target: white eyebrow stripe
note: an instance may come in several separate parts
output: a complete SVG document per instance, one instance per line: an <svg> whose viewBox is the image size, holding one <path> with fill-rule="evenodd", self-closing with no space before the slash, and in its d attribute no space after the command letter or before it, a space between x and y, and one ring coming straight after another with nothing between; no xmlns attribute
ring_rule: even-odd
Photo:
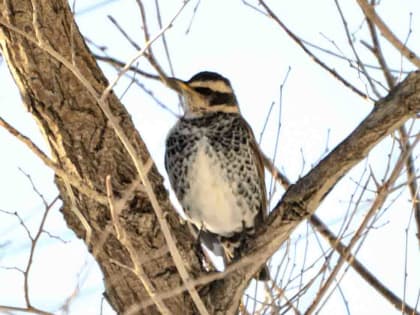
<svg viewBox="0 0 420 315"><path fill-rule="evenodd" d="M223 105L217 105L209 107L206 108L206 111L209 112L216 112L218 111L230 113L240 113L239 108L237 105L231 106Z"/></svg>
<svg viewBox="0 0 420 315"><path fill-rule="evenodd" d="M190 83L190 86L194 88L197 87L201 87L208 88L216 92L232 94L233 92L232 88L230 86L226 85L226 83L220 80L216 81L198 81Z"/></svg>

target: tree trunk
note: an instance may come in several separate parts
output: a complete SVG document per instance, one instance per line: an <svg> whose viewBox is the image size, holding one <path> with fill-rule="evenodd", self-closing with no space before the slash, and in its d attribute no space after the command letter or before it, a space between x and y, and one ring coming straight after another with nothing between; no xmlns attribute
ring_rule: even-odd
<svg viewBox="0 0 420 315"><path fill-rule="evenodd" d="M3 25L0 29L3 39L1 49L20 91L28 110L36 120L50 147L52 159L67 173L82 179L89 187L106 196L105 177L111 175L114 196L119 197L139 179L131 159L92 96L82 84L68 69L37 45ZM119 314L148 299L148 295L139 279L130 271L117 265L114 261L127 266L132 265L126 249L116 238L114 229L107 228L110 222L110 212L108 207L68 184L65 178L55 178L63 203L62 212L69 227L81 238L85 239L86 231L80 219L75 213L80 212L90 226L92 233L88 246L104 273L107 299ZM108 83L86 45L74 21L66 0L50 1L39 1L35 13L30 0L0 1L1 21L9 23L39 42L49 45L67 60L74 64L100 95ZM179 287L182 283L169 252L152 207L141 186L137 184L120 216L129 239L144 259L144 268L157 292L166 291ZM169 201L161 176L154 165L149 172L148 177L168 221L179 248L193 275L201 270L194 249L194 244L187 230L180 223L177 215ZM108 99L110 108L145 164L150 156L127 111L112 92ZM189 314L193 308L188 294L182 293L169 299L166 303L172 314ZM158 313L154 307L142 309L139 313L150 314ZM33 23L34 15L37 20L36 30Z"/></svg>

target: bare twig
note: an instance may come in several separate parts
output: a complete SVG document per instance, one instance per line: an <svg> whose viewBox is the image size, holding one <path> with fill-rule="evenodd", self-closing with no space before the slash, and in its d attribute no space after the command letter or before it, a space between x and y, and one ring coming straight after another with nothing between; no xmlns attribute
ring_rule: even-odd
<svg viewBox="0 0 420 315"><path fill-rule="evenodd" d="M180 8L173 17L167 25L158 32L151 38L147 37L148 39L144 47L139 51L137 53L122 69L120 74L115 78L113 82L110 83L102 93L98 102L99 104L104 101L105 101L107 97L113 88L117 83L121 77L134 63L137 59L144 55L149 49L152 44L161 37L163 33L167 31L172 25L173 21L177 18L185 7L187 2L187 0ZM165 83L167 82L167 78L160 69L161 68L152 63L156 70L157 70L162 81ZM146 55L150 63L150 55ZM84 81L89 84L85 78ZM87 85L83 82L82 82L85 86ZM95 93L92 95L96 95L96 91Z"/></svg>
<svg viewBox="0 0 420 315"><path fill-rule="evenodd" d="M377 211L384 203L388 195L388 187L392 187L398 177L406 162L406 160L409 156L411 151L401 153L400 157L387 181L380 187L379 187L377 195L369 210L365 216L362 222L347 246L349 252L363 234L363 232L368 224L370 220ZM335 267L330 274L328 278L324 283L317 293L315 298L305 313L305 315L309 315L313 313L324 295L334 280L340 269L343 265L346 260L346 256L341 256L337 263ZM420 134L416 139L416 144L420 139Z"/></svg>
<svg viewBox="0 0 420 315"><path fill-rule="evenodd" d="M134 77L130 76L126 73L125 75L132 79L133 83L139 87L155 101L157 105L175 117L179 117L180 116L160 101L154 94L151 90L147 88L144 84ZM107 56L102 56L93 54L96 59L105 62L109 64L120 71L126 64L123 62L111 57ZM129 70L135 74L139 74L147 78L161 81L159 76L148 73L141 70L135 66L130 66Z"/></svg>
<svg viewBox="0 0 420 315"><path fill-rule="evenodd" d="M151 50L148 50L148 54L145 55L147 59L152 66L158 74L162 83L171 88L173 88L174 84L171 80L169 80L165 73L157 61ZM147 41L150 37L149 33L146 18L146 13L143 5L141 0L136 0L138 4L140 11L143 23L144 36ZM173 22L178 15L182 12L183 8L187 5L190 0L185 0L181 8L175 15L168 25L167 28L171 27ZM179 95L180 101L182 105L182 99Z"/></svg>
<svg viewBox="0 0 420 315"><path fill-rule="evenodd" d="M264 125L263 126L260 133L259 138L258 144L261 145L263 137L264 134L270 118L271 117L271 113L274 107L275 103L274 101L273 101L270 106L268 112L264 121Z"/></svg>
<svg viewBox="0 0 420 315"><path fill-rule="evenodd" d="M369 4L366 0L357 0L358 3L366 17L372 21L378 28L386 39L404 56L413 64L420 69L420 58L412 51L405 46L393 33L383 21L377 14L374 9L374 7Z"/></svg>
<svg viewBox="0 0 420 315"><path fill-rule="evenodd" d="M242 3L247 6L261 14L266 15L264 16L268 16L268 14L254 5L245 0L242 0Z"/></svg>
<svg viewBox="0 0 420 315"><path fill-rule="evenodd" d="M201 3L201 0L197 0L197 2L193 10L192 16L191 17L190 22L185 32L185 34L189 34L189 33L191 30L193 23L195 17L196 17L198 9Z"/></svg>
<svg viewBox="0 0 420 315"><path fill-rule="evenodd" d="M374 83L371 77L367 71L356 50L354 46L353 41L351 37L350 32L348 28L348 24L343 13L340 5L338 0L335 0L335 3L344 27L348 43L350 47L357 62L357 65L360 70L364 76L367 80L372 90L377 97L380 97L380 93L378 92Z"/></svg>
<svg viewBox="0 0 420 315"><path fill-rule="evenodd" d="M306 45L307 46L311 47L324 53L343 60L347 61L350 65L352 67L354 67L353 64L358 62L355 60L353 60L347 57L332 51L328 49L317 45L301 38L302 43ZM382 70L380 66L364 63L364 67L375 70ZM408 71L404 71L400 69L388 69L393 73L403 74L407 74L410 72ZM362 40L362 44L364 43Z"/></svg>
<svg viewBox="0 0 420 315"><path fill-rule="evenodd" d="M131 45L138 51L141 51L141 47L130 37L114 18L110 15L108 15L108 19L115 25L118 30L122 34L124 38L126 38ZM148 53L144 52L145 55Z"/></svg>
<svg viewBox="0 0 420 315"><path fill-rule="evenodd" d="M162 40L166 57L168 64L171 76L173 76L175 75L173 66L171 58L169 51L169 48L166 39L166 35L164 34L162 34ZM158 23L159 27L162 28L163 26L160 10L159 0L155 0L155 5Z"/></svg>
<svg viewBox="0 0 420 315"><path fill-rule="evenodd" d="M283 81L280 86L279 97L279 102L278 117L276 135L273 155L272 164L275 165L275 161L276 159L279 141L280 136L280 132L282 124L282 115L283 95L283 91L291 70L291 67L289 66L284 78ZM275 181L273 176L272 175L270 182L268 201L269 205L271 201L274 194L274 183Z"/></svg>
<svg viewBox="0 0 420 315"><path fill-rule="evenodd" d="M9 312L20 312L31 313L41 315L53 315L55 314L30 306L32 307L14 307L10 306L0 305L0 311Z"/></svg>
<svg viewBox="0 0 420 315"><path fill-rule="evenodd" d="M45 165L53 170L59 177L68 179L69 183L73 186L79 191L84 194L96 201L102 204L106 204L106 197L99 193L82 180L71 174L67 173L53 161L27 137L23 135L16 129L0 117L0 126L4 128L15 137L23 143L37 156L42 160Z"/></svg>
<svg viewBox="0 0 420 315"><path fill-rule="evenodd" d="M415 223L417 227L417 237L419 244L420 248L420 204L419 189L416 176L415 167L414 161L411 153L410 154L406 161L407 179L407 183L409 191L412 201L414 212ZM404 126L403 126L398 129L400 135L401 141L402 151L405 152L412 152L414 144L410 144L407 132Z"/></svg>
<svg viewBox="0 0 420 315"><path fill-rule="evenodd" d="M119 68L123 68L127 64L123 62L116 59L112 57L107 56L103 56L96 54L92 54L96 59L110 64ZM149 79L158 80L160 80L159 76L152 74L149 73L142 70L141 70L135 66L131 65L128 69L128 70L141 75Z"/></svg>
<svg viewBox="0 0 420 315"><path fill-rule="evenodd" d="M311 216L311 222L315 229L328 240L332 248L336 250L340 253L341 257L345 257L347 262L356 270L359 275L382 295L386 299L392 304L399 310L405 309L405 314L410 315L419 315L420 313L415 310L405 303L397 296L390 290L364 266L351 254L351 250L347 246L343 245L340 241L317 216Z"/></svg>
<svg viewBox="0 0 420 315"><path fill-rule="evenodd" d="M59 199L59 195L55 197L52 202L46 203L44 198L36 188L29 175L25 174L30 181L34 191L45 203L45 210L42 217L36 233L33 237L28 228L18 213L14 212L14 213L3 211L2 212L13 215L17 217L20 223L25 230L27 235L31 242L31 245L27 263L25 269L16 269L23 274L24 283L23 287L24 291L24 298L26 306L24 307L16 307L10 306L0 305L0 311L20 311L33 313L45 315L49 315L53 314L39 309L35 307L31 304L30 298L29 281L29 277L33 263L34 255L39 239L43 231L47 216L50 210Z"/></svg>
<svg viewBox="0 0 420 315"><path fill-rule="evenodd" d="M374 25L370 19L367 19L367 23L371 37L373 45L373 49L371 49L377 60L383 73L387 83L390 88L394 87L395 85L395 80L390 70L387 65L386 61L384 57L378 36Z"/></svg>
<svg viewBox="0 0 420 315"><path fill-rule="evenodd" d="M410 315L416 315L420 314L404 302L384 285L359 262L355 256L351 254L351 249L345 245L330 231L325 223L316 215L312 215L309 220L316 230L328 240L332 248L336 250L340 253L341 257L345 259L358 273L365 280L392 304L399 310L405 309L405 314ZM270 159L266 158L264 161L266 167L286 190L291 184L284 175L272 164ZM411 147L408 153L400 158L400 162L410 157L412 149Z"/></svg>
<svg viewBox="0 0 420 315"><path fill-rule="evenodd" d="M41 200L46 208L49 208L49 205L46 199L36 186L30 174L26 173L21 167L18 167L18 170L27 178L31 185L32 189L35 193ZM58 198L59 196L55 197Z"/></svg>
<svg viewBox="0 0 420 315"><path fill-rule="evenodd" d="M418 189L417 180L415 172L414 161L411 153L406 161L407 177L407 183L411 197L413 201L414 214L417 227L417 237L420 245L420 205L418 193ZM392 75L388 67L383 54L377 34L376 29L373 24L371 19L367 19L368 24L373 44L374 45L372 51L377 59L382 69L383 74L390 89L394 88L396 83L395 79ZM401 140L401 144L402 150L410 151L412 150L408 135L405 127L401 126L398 130Z"/></svg>
<svg viewBox="0 0 420 315"><path fill-rule="evenodd" d="M312 53L304 44L297 35L294 34L279 18L270 8L263 0L259 0L259 2L264 8L268 14L268 16L274 20L287 34L290 37L296 42L298 46L302 48L302 49L307 55L311 57L313 61L319 65L328 72L335 78L358 95L365 99L369 99L368 95L358 89L349 82L339 75L336 70L332 69Z"/></svg>
<svg viewBox="0 0 420 315"><path fill-rule="evenodd" d="M166 36L164 33L162 36L162 40L165 52L166 58L168 62L170 73L173 78L175 74L172 62L169 51L169 48L166 40ZM159 3L159 0L155 0L155 4L157 16L158 23L160 28L162 28L162 22ZM151 52L152 61L152 65L157 63L156 58L155 58L153 53ZM183 102L183 99L181 95L179 94L178 93L178 98L180 106ZM148 25L147 27L146 22L144 19L143 23L144 21L145 35L147 32ZM194 13L195 12L199 5L200 1L199 1L194 9ZM144 15L143 13L142 16Z"/></svg>

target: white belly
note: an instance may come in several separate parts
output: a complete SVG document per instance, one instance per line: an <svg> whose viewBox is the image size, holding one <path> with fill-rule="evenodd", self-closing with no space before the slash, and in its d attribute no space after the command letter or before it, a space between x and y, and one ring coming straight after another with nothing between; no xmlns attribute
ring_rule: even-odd
<svg viewBox="0 0 420 315"><path fill-rule="evenodd" d="M202 227L211 232L224 236L230 236L234 233L239 232L243 230L243 225L248 226L253 226L255 214L250 210L243 197L237 194L237 180L230 181L225 177L215 153L211 151L211 147L206 145L205 139L199 143L196 158L189 175L189 182L190 188L184 197L183 204L187 206L188 215L193 223L198 227ZM212 157L205 153L206 146L210 152Z"/></svg>

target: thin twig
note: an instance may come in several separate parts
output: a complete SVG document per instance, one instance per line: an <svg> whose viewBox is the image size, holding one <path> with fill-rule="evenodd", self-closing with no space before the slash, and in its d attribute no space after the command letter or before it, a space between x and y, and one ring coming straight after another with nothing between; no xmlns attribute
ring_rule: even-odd
<svg viewBox="0 0 420 315"><path fill-rule="evenodd" d="M415 310L405 303L397 296L390 290L361 263L351 254L351 250L347 246L343 245L340 241L317 216L311 216L311 222L314 227L318 232L328 240L332 248L338 251L342 257L346 257L346 261L355 269L360 276L381 294L381 295L395 306L397 310L405 309L405 314L410 315L420 315L420 313Z"/></svg>
<svg viewBox="0 0 420 315"><path fill-rule="evenodd" d="M376 197L365 217L347 246L349 250L351 250L363 234L362 232L364 231L370 220L375 214L380 207L384 204L388 195L388 187L392 187L392 186L398 178L399 175L405 164L407 158L408 158L411 151L407 152L402 152L399 159L396 164L388 179L379 189ZM310 305L306 311L304 315L309 315L313 313L317 307L323 296L327 291L329 287L332 283L341 268L346 260L346 256L341 256L329 276L322 286L318 291L315 298ZM420 140L420 134L416 139L415 144Z"/></svg>
<svg viewBox="0 0 420 315"><path fill-rule="evenodd" d="M380 97L380 93L377 91L376 87L373 82L371 77L364 66L364 65L359 56L356 49L355 50L354 44L351 37L350 32L348 28L348 24L343 13L340 5L338 0L335 0L335 3L344 27L348 43L350 47L357 62L357 65L359 69L367 80L372 90L377 97Z"/></svg>
<svg viewBox="0 0 420 315"><path fill-rule="evenodd" d="M304 44L300 39L300 38L293 33L279 18L270 8L263 0L259 0L259 2L264 8L267 12L270 18L272 18L286 33L290 37L297 43L299 47L301 47L304 52L311 57L313 61L319 65L324 69L330 73L335 78L361 97L365 99L369 99L368 95L358 89L350 83L337 73L337 71L331 68L322 61L311 52Z"/></svg>
<svg viewBox="0 0 420 315"><path fill-rule="evenodd" d="M141 47L130 37L114 18L110 15L107 15L108 19L115 25L118 30L128 41L137 51L141 51ZM146 54L145 52L144 54Z"/></svg>
<svg viewBox="0 0 420 315"><path fill-rule="evenodd" d="M152 66L158 74L162 83L171 88L173 88L174 83L170 80L168 80L168 78L163 70L157 61L157 60L151 51L149 51L149 53L145 55L147 59ZM147 40L150 36L148 30L146 19L146 13L141 0L136 0L140 9L141 14L143 23L144 35ZM189 2L191 0L185 0L179 11L178 11L172 19L168 24L167 28L171 27L173 22L179 15L185 7Z"/></svg>
<svg viewBox="0 0 420 315"><path fill-rule="evenodd" d="M411 197L413 201L413 205L415 218L417 229L417 237L420 245L420 201L419 201L417 180L415 172L414 160L411 153L406 161L407 177L407 183ZM388 85L390 89L394 88L396 84L396 80L392 75L388 67L382 51L375 27L374 26L371 19L367 19L368 24L373 44L373 48L372 51L377 59L382 69L385 78ZM411 145L409 141L407 132L405 127L401 126L398 130L401 140L402 150L411 151Z"/></svg>
<svg viewBox="0 0 420 315"><path fill-rule="evenodd" d="M375 11L374 7L369 4L366 0L357 0L358 3L366 17L372 21L378 28L381 32L384 37L404 56L413 64L420 69L420 58L412 51L405 46L393 33L378 15Z"/></svg>
<svg viewBox="0 0 420 315"><path fill-rule="evenodd" d="M33 313L47 315L53 314L39 309L35 307L31 304L29 291L29 277L33 263L34 255L39 239L44 229L45 222L49 212L54 205L59 199L58 195L54 198L52 202L46 203L45 199L41 194L36 188L30 176L25 174L31 183L32 187L35 192L45 203L45 210L42 216L41 221L38 227L36 234L33 236L24 222L17 212L11 213L12 212L3 211L1 212L13 215L17 217L20 223L25 230L27 235L31 242L31 245L29 254L25 269L15 269L23 273L24 285L23 283L24 297L26 307L16 307L10 306L0 305L0 311L20 311Z"/></svg>
<svg viewBox="0 0 420 315"><path fill-rule="evenodd" d="M16 129L0 117L0 126L4 128L11 134L16 138L26 145L36 156L38 156L45 165L53 170L59 177L63 178L67 178L70 184L74 187L80 192L98 202L105 205L107 204L105 196L99 193L95 190L88 186L89 185L79 178L73 175L66 172L54 162L35 144L27 137L23 135Z"/></svg>
<svg viewBox="0 0 420 315"><path fill-rule="evenodd" d="M420 202L419 189L416 178L415 165L414 160L411 153L406 161L407 179L407 183L409 192L412 200L415 222L417 229L417 234L416 234L419 244L420 248ZM398 129L400 135L402 148L403 152L412 152L414 144L410 144L407 132L404 126L403 126Z"/></svg>
<svg viewBox="0 0 420 315"><path fill-rule="evenodd" d="M137 79L128 75L127 76L131 78L132 78L133 82L139 87L148 95L152 98L155 103L164 110L173 116L177 118L180 118L180 115L171 109L165 104L158 99L152 90L149 89L142 83Z"/></svg>
<svg viewBox="0 0 420 315"><path fill-rule="evenodd" d="M258 144L261 145L263 137L264 134L270 118L271 117L271 113L274 107L275 103L274 101L273 101L270 106L268 112L264 121L264 124L261 130L259 137Z"/></svg>
<svg viewBox="0 0 420 315"><path fill-rule="evenodd" d="M169 51L169 48L167 42L165 33L163 34L162 35L162 40L166 57L168 63L171 76L174 78L175 74L171 58ZM162 22L161 15L160 11L159 0L155 0L155 4L157 16L158 24L161 29L162 27ZM178 93L178 98L180 106L182 104L183 100L182 96ZM144 27L147 31L147 26L144 19ZM151 55L155 61L156 59L151 51ZM196 7L197 8L199 4L199 2Z"/></svg>
<svg viewBox="0 0 420 315"><path fill-rule="evenodd" d="M171 58L169 51L169 48L166 40L166 36L164 33L161 38L162 38L162 41L165 53L166 59L167 59L170 72L171 76L173 76L175 75L173 66ZM157 17L158 24L161 29L163 26L161 15L160 11L159 0L155 0L155 4Z"/></svg>
<svg viewBox="0 0 420 315"><path fill-rule="evenodd" d="M274 166L277 154L278 147L280 136L280 132L282 124L282 113L283 95L283 91L288 78L291 71L291 67L289 66L284 78L283 81L280 86L279 97L279 102L278 117L276 134L272 163ZM272 200L272 198L274 194L275 181L273 176L272 175L270 182L268 201L269 205Z"/></svg>
<svg viewBox="0 0 420 315"><path fill-rule="evenodd" d="M54 315L54 313L47 312L34 307L17 307L2 305L0 305L0 311L9 312L20 312L31 313L41 315Z"/></svg>
<svg viewBox="0 0 420 315"><path fill-rule="evenodd" d="M322 222L318 216L313 215L308 219L317 230L322 235L330 242L332 248L338 251L340 254L358 273L365 280L392 304L399 310L404 308L407 315L420 315L420 313L413 309L403 301L384 285L359 262L351 253L351 249L340 241L328 228L326 224ZM266 168L273 174L274 178L278 179L279 183L286 189L290 186L290 182L288 180L271 162L269 158L265 158L264 160ZM403 160L410 155L412 149L411 147L408 155L401 157ZM417 135L417 142L419 138Z"/></svg>
<svg viewBox="0 0 420 315"><path fill-rule="evenodd" d="M185 32L186 35L188 35L191 30L193 23L195 17L196 17L198 9L201 3L201 0L198 0L193 10L193 12L188 26Z"/></svg>
<svg viewBox="0 0 420 315"><path fill-rule="evenodd" d="M145 55L145 54L149 49L152 44L161 37L163 33L167 31L172 25L173 22L179 15L186 6L186 1L176 13L167 25L159 31L151 38L146 42L144 47L139 51L136 54L122 69L120 73L105 89L102 93L98 102L99 104L105 101L109 94L113 88L124 74L134 63L137 59ZM163 75L162 75L163 71L158 72L162 80L162 76L163 76L163 82L167 82L166 76ZM84 81L88 81L85 78ZM93 94L96 95L96 92Z"/></svg>
<svg viewBox="0 0 420 315"><path fill-rule="evenodd" d="M242 3L247 6L251 8L259 13L263 15L268 16L268 14L254 5L250 3L245 0L242 0Z"/></svg>
<svg viewBox="0 0 420 315"><path fill-rule="evenodd" d="M107 56L103 56L96 54L91 54L98 60L102 61L117 67L122 68L127 65L123 62L116 59L112 57ZM160 80L159 76L152 74L149 73L142 70L141 70L135 66L132 65L127 69L133 72L141 75L149 79L158 80Z"/></svg>
<svg viewBox="0 0 420 315"><path fill-rule="evenodd" d="M18 170L27 178L31 185L32 189L35 193L41 200L46 208L50 207L46 199L36 186L30 174L26 173L21 167L18 167Z"/></svg>
<svg viewBox="0 0 420 315"><path fill-rule="evenodd" d="M367 19L367 23L368 27L371 37L373 45L373 49L371 49L377 60L383 73L389 88L391 88L395 86L395 80L387 64L383 54L379 39L377 34L376 29L371 19Z"/></svg>
<svg viewBox="0 0 420 315"><path fill-rule="evenodd" d="M153 92L137 79L131 76L126 73L125 75L132 79L134 84L135 84L139 87L155 101L157 105L175 117L179 117L180 116L164 104L155 96ZM107 56L103 56L92 54L98 60L105 62L109 64L119 71L127 64L114 58ZM160 81L160 77L159 76L148 73L141 70L135 66L130 66L129 70L135 74L139 74L147 78Z"/></svg>
<svg viewBox="0 0 420 315"><path fill-rule="evenodd" d="M304 45L305 43L305 45L313 48L327 54L338 58L346 61L354 68L353 63L356 63L356 60L353 60L347 57L334 52L326 48L322 47L319 46L304 39L300 38L300 39ZM373 65L371 64L363 63L365 67L370 69L377 70L382 70L380 66ZM410 73L410 71L402 71L400 68L399 70L395 69L389 69L392 73L396 73L401 74L401 73L406 74ZM363 40L362 43L363 45Z"/></svg>

